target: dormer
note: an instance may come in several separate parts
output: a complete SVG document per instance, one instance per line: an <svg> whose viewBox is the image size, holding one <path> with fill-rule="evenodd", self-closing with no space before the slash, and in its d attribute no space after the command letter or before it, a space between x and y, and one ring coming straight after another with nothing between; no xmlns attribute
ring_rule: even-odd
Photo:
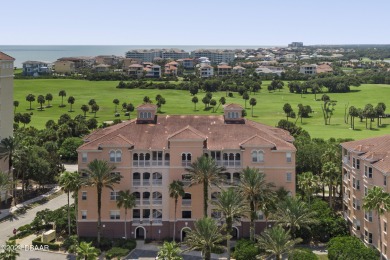
<svg viewBox="0 0 390 260"><path fill-rule="evenodd" d="M245 122L243 117L242 116L243 107L241 105L232 103L231 104L225 105L224 108L224 119L225 123L230 124L244 124Z"/></svg>
<svg viewBox="0 0 390 260"><path fill-rule="evenodd" d="M157 119L157 115L156 114L157 110L157 106L153 104L148 103L140 105L136 108L137 112L137 124L152 124L156 123Z"/></svg>

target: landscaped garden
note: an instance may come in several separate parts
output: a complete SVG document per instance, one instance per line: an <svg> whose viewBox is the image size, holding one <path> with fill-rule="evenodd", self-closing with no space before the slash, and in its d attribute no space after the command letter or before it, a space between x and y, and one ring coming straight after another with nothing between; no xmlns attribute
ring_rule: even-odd
<svg viewBox="0 0 390 260"><path fill-rule="evenodd" d="M125 110L121 111L123 102L132 103L135 107L143 102L143 98L147 96L156 104L155 97L159 94L163 96L166 102L161 109L161 115L178 114L221 115L222 111L221 106L214 114L212 108L205 109L202 99L206 93L200 90L197 95L199 100L196 106L196 112L192 101L192 97L188 90L124 89L116 88L118 81L93 81L62 79L35 79L33 80L15 80L14 100L19 101L19 105L16 109L16 113L32 113L30 125L34 126L40 129L44 128L46 122L51 119L56 120L61 114L68 113L73 117L83 113L80 106L88 104L90 100L94 99L99 107L96 117L100 124L104 121L111 121L115 119L127 120L129 116L125 116ZM298 104L309 105L313 111L308 118L303 118L302 124L299 119L296 124L303 127L313 137L320 137L326 139L333 137L338 138L349 138L358 139L390 133L388 126L390 119L383 119L381 127L377 127L375 122L372 130L365 129L365 121L355 120L355 130L350 130L350 124L343 123L346 106L354 106L362 109L366 104L370 103L375 107L378 102L386 103L390 94L390 86L377 84L364 84L359 87L351 87L351 92L345 93L326 93L331 99L337 101L329 125L325 125L321 107L324 103L320 100L322 93L317 93L317 101L314 100L314 94L298 94L290 93L286 82L283 90L268 91L267 86L271 82L263 81L262 90L255 94L251 93L250 98L256 98L257 103L253 108L253 118L249 99L247 103L247 118L273 126L277 125L278 121L286 118L283 108L285 103L289 103L294 111L298 112ZM213 99L217 100L216 109L220 97L226 97L227 103L238 103L244 106L245 100L237 92L233 92L233 97L227 97L225 92L212 92ZM39 95L46 96L49 92L54 97L50 103L53 107L45 108L47 101L43 104L44 110L40 111L40 104L36 101ZM30 103L25 99L28 94L34 94L36 99L32 103L33 110L29 110ZM73 112L68 112L70 108L68 101L69 96L74 96ZM115 106L113 99L118 99L120 104L116 107L121 116L115 118ZM60 90L65 90L66 94L63 99L64 107L60 107L63 98L59 95ZM89 110L86 114L88 118L93 118L95 114ZM130 112L131 119L135 117L135 112ZM295 122L295 118L289 120Z"/></svg>

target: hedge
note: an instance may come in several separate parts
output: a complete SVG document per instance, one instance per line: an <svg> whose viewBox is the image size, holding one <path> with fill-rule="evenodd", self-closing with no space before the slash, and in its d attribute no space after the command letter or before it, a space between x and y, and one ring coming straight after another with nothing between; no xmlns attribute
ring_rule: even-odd
<svg viewBox="0 0 390 260"><path fill-rule="evenodd" d="M38 237L32 241L32 245L37 246L41 246L48 245L50 250L59 250L60 246L61 246L60 244L52 243L47 243L41 242L41 236Z"/></svg>
<svg viewBox="0 0 390 260"><path fill-rule="evenodd" d="M124 248L116 247L112 247L111 249L107 251L105 255L107 259L111 259L126 256L129 252L129 250Z"/></svg>

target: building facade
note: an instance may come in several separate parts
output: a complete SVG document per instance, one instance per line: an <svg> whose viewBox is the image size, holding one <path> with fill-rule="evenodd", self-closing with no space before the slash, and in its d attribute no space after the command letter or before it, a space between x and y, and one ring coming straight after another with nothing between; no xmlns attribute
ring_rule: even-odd
<svg viewBox="0 0 390 260"><path fill-rule="evenodd" d="M49 63L40 61L25 61L27 62L23 62L23 75L28 76L38 76L42 74L47 74L51 72L51 68L49 67Z"/></svg>
<svg viewBox="0 0 390 260"><path fill-rule="evenodd" d="M15 59L4 53L0 51L0 140L9 137L13 135L13 120L14 116L13 109L13 89L14 67L14 61ZM0 160L0 170L4 172L8 172L8 161ZM1 198L4 199L5 191L0 191L2 194Z"/></svg>
<svg viewBox="0 0 390 260"><path fill-rule="evenodd" d="M112 190L104 189L102 196L102 213L103 237L124 237L124 210L117 207L115 201L119 191L128 189L136 196L136 205L127 215L127 234L133 238L161 239L173 237L173 222L177 217L175 238L182 241L186 230L193 228L193 223L203 216L203 198L202 185L189 186L188 174L185 169L200 156L205 155L212 157L218 165L226 167L222 188L236 186L240 180L240 172L247 166L257 168L266 174L266 181L275 183L277 188L284 187L291 195L295 195L295 148L292 143L293 139L288 132L245 119L241 117L242 109L241 105L231 104L224 107L224 116L156 115L156 105L146 104L137 107L137 118L123 123L99 130L86 137L85 142L78 150L79 171L86 169L89 163L95 159L105 160L116 166L115 172L123 177L120 183L115 185ZM82 187L79 192L79 200L78 227L80 236L96 236L97 232L96 187ZM174 200L169 197L169 184L174 180L182 180L185 185L185 196L179 199L176 214ZM249 237L249 219L234 224L234 237ZM216 186L209 189L209 200L216 199L220 191ZM265 219L256 222L256 234L265 228ZM220 217L209 203L209 215L215 218Z"/></svg>
<svg viewBox="0 0 390 260"><path fill-rule="evenodd" d="M54 68L56 73L69 73L67 74L75 73L76 71L76 67L75 62L69 60L59 61L59 60L54 63Z"/></svg>
<svg viewBox="0 0 390 260"><path fill-rule="evenodd" d="M211 62L215 64L224 63L230 63L234 61L235 57L235 52L230 50L226 50L210 49L211 50L206 49L202 49L200 50L196 50L192 52L192 56L196 59L198 59L202 57L207 57Z"/></svg>
<svg viewBox="0 0 390 260"><path fill-rule="evenodd" d="M389 192L388 177L390 173L390 134L385 136L370 138L358 141L354 141L342 143L342 168L343 180L342 184L344 217L349 223L351 233L362 240L367 245L371 245L377 248L382 247L382 252L386 259L390 259L390 252L387 248L390 240L390 232L387 231L387 224L390 219L390 213L385 213L380 219L383 234L379 234L378 225L378 217L374 211L367 211L363 209L364 198L367 194L368 190L376 186L383 188L384 191ZM382 245L380 245L379 235L382 236Z"/></svg>

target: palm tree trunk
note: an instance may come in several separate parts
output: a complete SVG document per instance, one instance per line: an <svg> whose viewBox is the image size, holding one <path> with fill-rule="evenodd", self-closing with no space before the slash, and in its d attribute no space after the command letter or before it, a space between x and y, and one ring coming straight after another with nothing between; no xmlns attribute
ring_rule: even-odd
<svg viewBox="0 0 390 260"><path fill-rule="evenodd" d="M177 202L178 202L177 198L175 198L175 202L174 217L174 221L173 236L173 241L175 241L176 229L176 218L177 206Z"/></svg>
<svg viewBox="0 0 390 260"><path fill-rule="evenodd" d="M204 193L204 217L207 217L208 213L207 215L208 206L207 202L208 200L208 184L205 180L203 183Z"/></svg>
<svg viewBox="0 0 390 260"><path fill-rule="evenodd" d="M380 245L379 243L380 260L381 259L383 259L382 252L382 237L381 226L380 215L378 211L377 210L378 220L378 224L379 234L378 232L379 236Z"/></svg>
<svg viewBox="0 0 390 260"><path fill-rule="evenodd" d="M101 236L101 203L102 187L98 186L97 188L98 202L98 216L97 233L97 239L98 245L100 248Z"/></svg>
<svg viewBox="0 0 390 260"><path fill-rule="evenodd" d="M254 232L255 234L254 226L255 210L255 208L254 201L251 201L250 206L251 215L250 216L250 240L253 241L254 241Z"/></svg>
<svg viewBox="0 0 390 260"><path fill-rule="evenodd" d="M125 226L124 224L125 228L125 239L127 239L127 222L126 224L127 218L127 208L125 208L125 224L124 222Z"/></svg>
<svg viewBox="0 0 390 260"><path fill-rule="evenodd" d="M68 199L67 197L68 203L68 213L67 211L68 215L68 233L70 237L71 233L71 228L70 213L70 192L68 189L67 193Z"/></svg>
<svg viewBox="0 0 390 260"><path fill-rule="evenodd" d="M226 219L227 229L227 234L229 237L228 237L226 242L227 252L227 260L230 260L231 256L231 251L230 247L231 241L230 242L230 236L232 232L232 220L230 217Z"/></svg>
<svg viewBox="0 0 390 260"><path fill-rule="evenodd" d="M207 260L211 260L211 251L209 247L207 247L205 251L204 259Z"/></svg>
<svg viewBox="0 0 390 260"><path fill-rule="evenodd" d="M75 200L74 204L75 210L76 228L76 232L77 236L79 235L78 226L78 190L75 190L74 193Z"/></svg>
<svg viewBox="0 0 390 260"><path fill-rule="evenodd" d="M329 186L329 206L332 210L332 203L333 205L332 200L333 186L331 183Z"/></svg>

